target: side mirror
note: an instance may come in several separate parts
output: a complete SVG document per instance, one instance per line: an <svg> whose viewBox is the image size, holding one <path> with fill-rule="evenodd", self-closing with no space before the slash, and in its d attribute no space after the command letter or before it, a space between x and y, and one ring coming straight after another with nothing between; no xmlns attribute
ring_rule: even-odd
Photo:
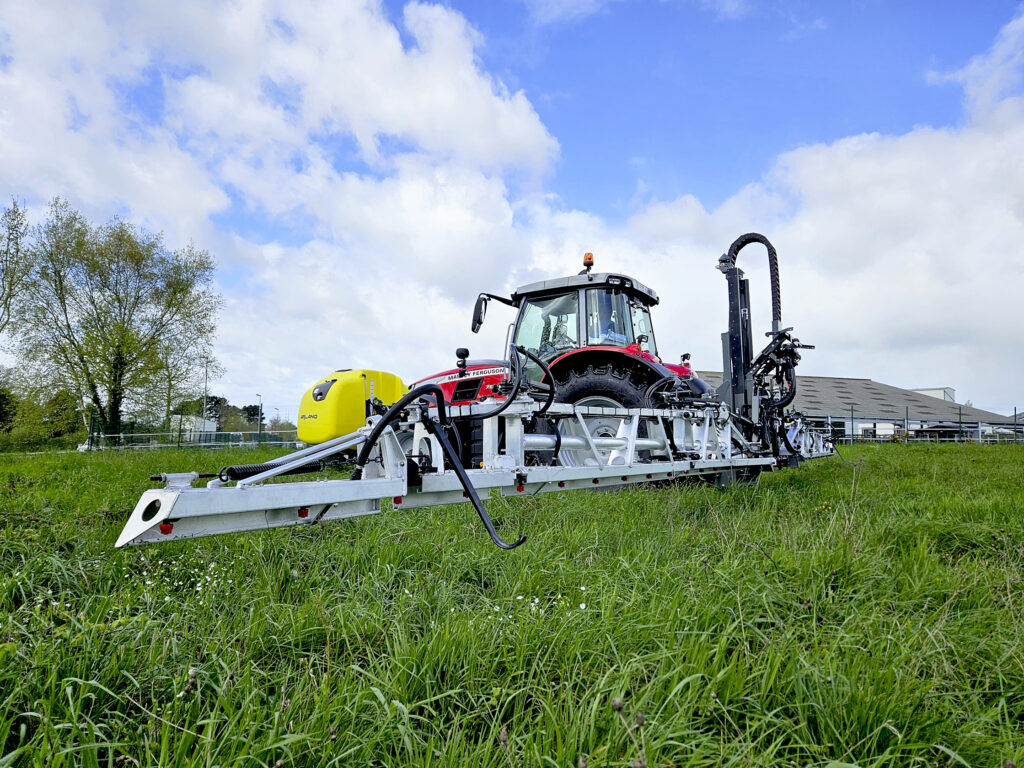
<svg viewBox="0 0 1024 768"><path fill-rule="evenodd" d="M477 333L481 327L486 315L488 298L484 295L480 294L476 301L474 309L471 329L473 333Z"/></svg>
<svg viewBox="0 0 1024 768"><path fill-rule="evenodd" d="M636 344L641 345L646 344L649 340L649 336L646 334L641 334L636 337Z"/></svg>

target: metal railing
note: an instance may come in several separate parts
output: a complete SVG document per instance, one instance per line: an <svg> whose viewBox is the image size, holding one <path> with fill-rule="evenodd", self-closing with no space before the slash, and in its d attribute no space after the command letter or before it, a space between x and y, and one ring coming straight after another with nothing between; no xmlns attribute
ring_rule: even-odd
<svg viewBox="0 0 1024 768"><path fill-rule="evenodd" d="M812 424L829 427L837 443L869 442L882 443L895 442L970 443L1024 443L1024 419L986 422L959 418L955 421L919 418L915 419L908 409L904 417L895 419L890 415L859 413L852 409L850 413L839 417L835 415L804 414Z"/></svg>
<svg viewBox="0 0 1024 768"><path fill-rule="evenodd" d="M296 429L271 431L267 430L224 432L177 430L179 431L115 434L91 434L78 450L190 448L254 447L264 445L287 447L295 447L298 440Z"/></svg>

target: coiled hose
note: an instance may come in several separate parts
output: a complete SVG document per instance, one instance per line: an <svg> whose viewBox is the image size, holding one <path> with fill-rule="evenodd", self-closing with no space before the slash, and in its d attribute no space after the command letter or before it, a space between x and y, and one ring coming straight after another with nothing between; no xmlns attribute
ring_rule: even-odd
<svg viewBox="0 0 1024 768"><path fill-rule="evenodd" d="M248 478L277 467L281 462L270 462L261 464L247 464L226 466L221 469L217 476L221 482L226 483ZM315 473L323 471L326 463L320 459L300 465L282 473L278 476Z"/></svg>
<svg viewBox="0 0 1024 768"><path fill-rule="evenodd" d="M777 333L781 326L781 295L777 253L774 247L766 237L758 233L747 233L736 239L729 248L727 253L719 259L719 267L722 271L734 267L738 254L744 247L753 243L762 243L766 248L768 253L772 300L772 331Z"/></svg>

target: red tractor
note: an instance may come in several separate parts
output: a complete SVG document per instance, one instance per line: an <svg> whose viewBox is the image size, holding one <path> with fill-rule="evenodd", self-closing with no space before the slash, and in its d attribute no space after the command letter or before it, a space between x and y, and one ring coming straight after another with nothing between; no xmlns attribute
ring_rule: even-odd
<svg viewBox="0 0 1024 768"><path fill-rule="evenodd" d="M555 385L554 401L579 405L627 408L650 406L649 389L657 383L676 378L685 383L693 396L700 396L710 389L694 375L687 363L689 355L683 355L680 364L663 363L658 355L650 309L660 302L656 292L634 279L622 274L592 272L593 256L589 253L584 256L585 269L577 275L528 284L517 289L510 298L487 293L480 294L474 307L472 330L476 333L482 325L490 299L518 309L511 341L528 358L524 371L529 382L547 387L552 377ZM417 381L415 385L438 383L450 405L470 404L488 397L501 398L510 373L506 360L466 360L467 351L460 348L458 367Z"/></svg>

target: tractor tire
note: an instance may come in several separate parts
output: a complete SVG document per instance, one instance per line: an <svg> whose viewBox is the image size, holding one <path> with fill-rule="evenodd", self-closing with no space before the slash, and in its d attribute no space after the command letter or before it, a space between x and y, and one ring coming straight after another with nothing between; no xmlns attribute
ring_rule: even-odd
<svg viewBox="0 0 1024 768"><path fill-rule="evenodd" d="M590 365L585 368L556 373L556 389L555 402L586 406L629 408L645 407L646 382L635 372L623 367L608 364ZM593 435L600 436L614 436L622 419L594 417L588 420ZM550 464L552 452L537 452L536 457L537 463ZM569 466L576 464L571 452L559 456L559 464ZM550 434L552 430L543 422L537 425L537 432ZM647 437L646 424L641 424L638 433L639 437ZM638 452L639 461L649 460L649 451Z"/></svg>
<svg viewBox="0 0 1024 768"><path fill-rule="evenodd" d="M599 405L599 399L609 400L609 406L629 408L645 407L646 383L626 368L606 364L597 366L589 365L586 369L577 371L569 370L563 380L557 381L556 402L580 404L582 400L594 399L593 405Z"/></svg>

